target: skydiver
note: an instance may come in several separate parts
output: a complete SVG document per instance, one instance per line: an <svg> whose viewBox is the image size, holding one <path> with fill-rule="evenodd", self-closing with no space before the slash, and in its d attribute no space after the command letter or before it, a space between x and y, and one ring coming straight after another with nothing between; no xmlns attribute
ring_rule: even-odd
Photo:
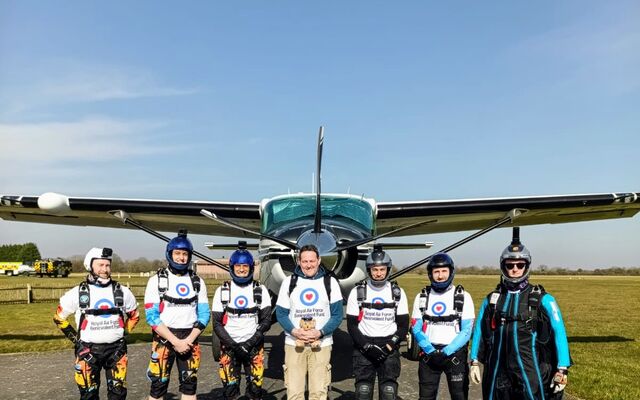
<svg viewBox="0 0 640 400"><path fill-rule="evenodd" d="M528 279L531 263L531 255L515 236L513 241L502 253L500 258L501 284L483 300L474 330L470 356L471 360L470 377L473 383L482 383L483 398L487 400L498 399L548 399L557 400L562 398L567 381L568 369L571 365L568 343L562 315L554 297L547 293L541 285L531 285ZM484 371L481 378L479 362L484 363Z"/></svg>
<svg viewBox="0 0 640 400"><path fill-rule="evenodd" d="M372 400L375 380L377 375L379 400L396 400L398 392L397 380L401 371L400 355L398 349L401 342L407 335L409 322L408 305L406 294L395 282L389 282L387 278L391 272L392 261L388 254L376 246L366 260L368 279L357 284L350 292L347 303L347 319L348 329L355 345L353 356L353 372L355 376L355 400Z"/></svg>
<svg viewBox="0 0 640 400"><path fill-rule="evenodd" d="M197 339L209 322L210 316L206 286L203 280L190 269L193 247L185 232L181 232L167 244L165 256L169 266L159 269L156 275L150 277L145 290L145 301L146 321L152 328L153 339L147 375L151 382L149 400L162 399L167 391L172 366L175 360L178 369L179 385L182 400L196 400L197 376L201 355L201 349Z"/></svg>
<svg viewBox="0 0 640 400"><path fill-rule="evenodd" d="M331 367L330 362L333 339L332 334L342 321L343 313L342 296L338 281L327 272L322 265L318 249L313 245L305 245L299 250L298 263L293 275L284 279L280 288L276 308L277 319L285 331L285 354L284 377L288 400L304 400L305 382L308 374L308 391L310 400L326 400L331 379ZM300 327L300 322L308 319L315 322L315 328L306 330ZM305 346L296 348L296 340Z"/></svg>
<svg viewBox="0 0 640 400"><path fill-rule="evenodd" d="M419 382L419 400L436 400L440 378L443 372L446 377L451 400L467 400L469 387L467 357L468 351L468 342L471 336L475 316L473 300L461 285L454 286L455 266L451 257L445 253L437 253L428 261L427 270L431 284L424 288L415 298L412 314L412 334L421 350L418 370Z"/></svg>
<svg viewBox="0 0 640 400"><path fill-rule="evenodd" d="M112 400L125 399L127 394L126 379L128 358L126 342L124 336L133 330L139 320L136 299L128 288L111 279L112 250L108 248L92 248L84 258L84 267L89 273L84 281L68 291L60 298L60 302L54 317L54 322L75 345L75 380L79 389L81 400L99 399L100 373L104 368L107 382L108 398ZM75 313L77 332L66 319Z"/></svg>
<svg viewBox="0 0 640 400"><path fill-rule="evenodd" d="M261 399L263 394L262 388L264 368L264 335L269 329L271 325L271 300L267 288L253 279L254 268L255 264L252 256L245 248L238 248L229 259L229 270L231 277L231 281L226 281L215 292L212 303L213 327L214 333L220 339L222 352L219 365L219 374L224 387L224 399L236 399L240 394L240 380L243 366L246 375L247 383L246 395L251 399Z"/></svg>

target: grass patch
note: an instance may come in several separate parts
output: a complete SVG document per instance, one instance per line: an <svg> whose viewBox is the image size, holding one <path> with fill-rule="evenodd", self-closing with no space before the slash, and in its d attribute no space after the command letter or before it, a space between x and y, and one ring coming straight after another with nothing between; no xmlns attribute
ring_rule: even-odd
<svg viewBox="0 0 640 400"><path fill-rule="evenodd" d="M640 374L640 309L637 305L640 286L640 277L621 276L533 276L531 281L543 285L547 291L555 297L562 311L570 346L570 350L574 365L570 370L568 392L583 399L622 400L633 400L640 399L640 384L637 378ZM463 285L471 294L477 311L487 293L493 289L499 280L494 276L484 276L462 275L457 277L456 283ZM399 283L405 290L411 302L415 296L426 283L426 276L407 274L399 279Z"/></svg>
<svg viewBox="0 0 640 400"><path fill-rule="evenodd" d="M568 392L583 399L609 399L634 400L640 398L640 384L635 377L640 376L640 309L637 305L640 277L604 276L534 276L532 281L543 285L556 299L561 307L569 339L571 354L575 364L570 371ZM0 304L0 353L58 350L71 348L69 343L51 320L57 303ZM494 276L483 276L461 275L455 281L465 286L472 296L477 311L485 295L496 286L498 279ZM68 278L46 278L22 277L0 278L0 287L15 285L50 286L54 285L70 287L76 285L83 277L76 276ZM426 283L426 275L408 274L398 279L409 298L411 308L414 297ZM150 330L143 318L129 339L130 343L150 341ZM132 287L145 285L148 278L134 277L130 278L120 277L121 283L129 282ZM220 281L206 279L210 299ZM142 293L135 292L142 312ZM210 324L204 334L211 335Z"/></svg>

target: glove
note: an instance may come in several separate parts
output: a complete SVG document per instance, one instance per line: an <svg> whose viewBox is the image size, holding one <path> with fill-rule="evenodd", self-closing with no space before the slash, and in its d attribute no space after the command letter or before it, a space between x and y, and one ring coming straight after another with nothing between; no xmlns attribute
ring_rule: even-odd
<svg viewBox="0 0 640 400"><path fill-rule="evenodd" d="M233 351L235 356L240 359L246 359L250 358L251 352L251 348L245 343L247 342L244 342L240 343L236 343L233 347Z"/></svg>
<svg viewBox="0 0 640 400"><path fill-rule="evenodd" d="M388 350L388 346L392 349L389 353L398 348L399 348L400 343L401 341L399 337L395 335L390 339L391 340L384 345L386 346L383 346L385 351Z"/></svg>
<svg viewBox="0 0 640 400"><path fill-rule="evenodd" d="M480 384L482 379L479 364L477 360L472 360L470 364L470 369L469 373L470 381L475 384Z"/></svg>
<svg viewBox="0 0 640 400"><path fill-rule="evenodd" d="M362 349L363 353L368 359L377 363L382 363L386 359L389 354L389 352L386 346L382 346L386 349L384 349L377 345L370 343L366 343Z"/></svg>
<svg viewBox="0 0 640 400"><path fill-rule="evenodd" d="M567 384L568 378L568 369L561 368L557 370L549 387L553 389L553 393L557 393L564 390Z"/></svg>
<svg viewBox="0 0 640 400"><path fill-rule="evenodd" d="M432 361L434 364L438 365L442 365L447 358L448 358L441 350L437 349L427 354L422 359L426 362Z"/></svg>

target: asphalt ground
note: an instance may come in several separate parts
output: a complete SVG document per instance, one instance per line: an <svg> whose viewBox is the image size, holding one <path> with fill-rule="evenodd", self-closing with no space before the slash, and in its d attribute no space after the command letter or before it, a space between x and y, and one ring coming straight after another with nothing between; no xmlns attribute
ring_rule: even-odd
<svg viewBox="0 0 640 400"><path fill-rule="evenodd" d="M39 400L44 399L79 399L79 393L73 378L74 352L70 350L50 352L0 355L0 374L2 381L0 392L0 399ZM346 330L346 322L342 323L341 329L334 334L334 342L332 354L332 386L329 395L329 399L354 399L354 380L352 376L352 347L351 340ZM282 366L284 359L284 335L278 324L274 324L265 339L265 378L263 387L266 391L265 400L286 399L286 392L283 381ZM150 343L129 345L129 365L127 377L128 399L138 400L147 399L149 387L146 371L150 354ZM202 357L198 378L197 399L222 399L222 385L219 378L217 364L213 359L210 338L201 337ZM418 363L408 360L403 356L407 345L402 345L402 371L399 380L399 395L402 400L418 399L418 379L417 375ZM166 399L180 399L175 366ZM480 386L470 384L470 399L482 399ZM441 382L439 399L450 399L443 375ZM102 399L106 399L106 388L103 372L100 391ZM244 381L241 390L244 392Z"/></svg>

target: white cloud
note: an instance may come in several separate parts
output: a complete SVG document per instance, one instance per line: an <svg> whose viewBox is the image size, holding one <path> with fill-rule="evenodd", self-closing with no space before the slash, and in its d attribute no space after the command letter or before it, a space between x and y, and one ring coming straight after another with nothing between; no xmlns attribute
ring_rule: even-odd
<svg viewBox="0 0 640 400"><path fill-rule="evenodd" d="M62 63L44 62L36 68L27 68L18 72L14 72L15 76L5 77L2 82L2 90L0 94L1 117L19 117L27 113L32 119L35 111L54 106L60 106L79 103L91 103L114 100L191 95L198 92L198 88L180 88L164 84L152 73L143 69L98 65L93 65L67 61Z"/></svg>
<svg viewBox="0 0 640 400"><path fill-rule="evenodd" d="M0 123L0 139L3 145L0 151L0 156L9 157L14 160L29 160L29 163L41 164L52 164L63 161L80 161L85 160L106 161L133 156L154 154L166 151L164 147L151 145L145 140L140 140L139 135L162 126L163 124L140 121L126 121L105 117L88 117L77 121L65 122L23 123L7 124Z"/></svg>
<svg viewBox="0 0 640 400"><path fill-rule="evenodd" d="M161 85L152 75L143 71L133 70L126 70L115 68L87 68L62 75L41 84L39 88L40 94L47 98L54 99L59 102L74 102L97 101L138 98L143 97L155 97L189 95L194 93L198 90L192 88L188 89L174 88Z"/></svg>

